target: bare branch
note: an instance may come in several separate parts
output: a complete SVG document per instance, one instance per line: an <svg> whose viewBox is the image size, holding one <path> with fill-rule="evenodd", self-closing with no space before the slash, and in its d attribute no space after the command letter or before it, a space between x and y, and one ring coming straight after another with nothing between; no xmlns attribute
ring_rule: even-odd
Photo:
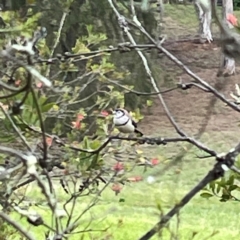
<svg viewBox="0 0 240 240"><path fill-rule="evenodd" d="M31 153L32 151L32 150L30 146L23 135L22 134L17 127L10 116L9 115L7 111L3 108L2 104L0 104L0 107L7 119L9 120L13 127L16 132L20 138L26 146Z"/></svg>
<svg viewBox="0 0 240 240"><path fill-rule="evenodd" d="M189 192L182 199L179 204L178 204L170 210L167 214L163 216L159 222L149 231L142 237L138 240L145 240L149 239L165 226L165 224L175 215L202 189L209 183L219 178L224 176L224 173L230 169L234 170L235 172L237 168L234 165L237 156L239 155L240 151L240 142L236 147L232 149L226 154L219 154L216 158L217 163L215 165L211 171Z"/></svg>
<svg viewBox="0 0 240 240"><path fill-rule="evenodd" d="M36 238L30 234L28 230L23 229L21 225L14 220L12 219L6 214L2 212L0 212L0 217L5 221L11 225L23 235L26 239L31 240L35 240Z"/></svg>
<svg viewBox="0 0 240 240"><path fill-rule="evenodd" d="M60 21L59 28L57 33L57 37L56 37L54 45L50 54L49 59L52 59L55 51L59 43L60 38L62 31L66 18L68 14L68 11L64 11L66 12L63 12L62 17ZM50 70L50 66L49 64L46 72L46 77L49 77Z"/></svg>

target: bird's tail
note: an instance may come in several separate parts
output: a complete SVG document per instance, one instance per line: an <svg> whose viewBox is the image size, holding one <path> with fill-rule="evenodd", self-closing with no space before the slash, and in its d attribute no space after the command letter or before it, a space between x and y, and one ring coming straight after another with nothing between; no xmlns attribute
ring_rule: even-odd
<svg viewBox="0 0 240 240"><path fill-rule="evenodd" d="M140 136L141 138L143 135L143 133L137 129L136 128L134 132Z"/></svg>

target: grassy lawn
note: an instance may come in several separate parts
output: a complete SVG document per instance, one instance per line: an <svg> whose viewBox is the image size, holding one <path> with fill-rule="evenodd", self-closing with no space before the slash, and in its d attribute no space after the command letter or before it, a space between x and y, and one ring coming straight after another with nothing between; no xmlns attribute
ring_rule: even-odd
<svg viewBox="0 0 240 240"><path fill-rule="evenodd" d="M130 183L124 187L121 193L117 197L109 187L101 196L97 205L81 218L79 230L84 230L91 220L95 221L87 228L102 230L108 228L105 232L98 232L86 233L84 239L116 239L120 240L129 239L137 239L153 226L158 221L160 212L157 205L161 205L165 213L185 195L207 172L211 168L213 161L206 159L198 159L194 156L195 150L194 148L168 170L161 171L171 160L165 161L165 154L173 145L164 147L160 147L151 153L162 159L161 163L156 167L144 173L139 169L133 174L140 174L145 177L144 181L136 183ZM151 239L194 239L202 240L212 236L211 239L219 240L232 239L239 239L240 235L239 231L240 227L239 217L240 219L239 203L235 202L222 203L213 198L208 200L202 198L198 195L181 211L179 216L172 219L166 229L162 232L162 236L156 236ZM41 227L32 227L27 224L26 220L21 219L15 214L14 218L22 223L26 228L31 230L35 235L37 239L43 239L44 235ZM74 215L78 216L81 211L85 209L91 201L93 197L88 197L78 198L76 209ZM47 207L41 206L39 207L32 207L44 218L45 222L50 223L51 219ZM42 197L33 184L29 189L27 195L31 199L37 199L41 202ZM57 191L59 202L64 203L69 196L56 184L55 188ZM156 180L152 185L146 182L147 175L154 175ZM75 234L69 239L81 239L79 234ZM181 146L177 146L176 153L182 150ZM171 154L173 159L177 155ZM119 202L120 199L124 199L124 202ZM15 237L12 239L21 239ZM186 143L184 148L186 149Z"/></svg>
<svg viewBox="0 0 240 240"><path fill-rule="evenodd" d="M166 32L167 33L169 37L176 37L176 33L180 33L180 35L197 34L198 28L198 18L195 12L194 6L192 5L177 5L165 4L164 7L165 11L164 12L164 22L166 26L165 27L164 32ZM213 30L212 28L213 33L217 33L219 32L219 28L214 24L213 25ZM220 18L222 15L222 8L218 6L217 11ZM240 11L234 11L234 15L239 19L240 19Z"/></svg>

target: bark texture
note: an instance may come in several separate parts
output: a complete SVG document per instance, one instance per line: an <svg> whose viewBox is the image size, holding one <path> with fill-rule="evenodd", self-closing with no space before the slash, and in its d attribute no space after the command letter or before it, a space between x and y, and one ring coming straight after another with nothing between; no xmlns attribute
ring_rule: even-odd
<svg viewBox="0 0 240 240"><path fill-rule="evenodd" d="M221 59L219 73L218 71L218 76L223 75L223 76L227 76L235 74L235 60L232 58L227 56L222 53ZM233 1L231 0L223 0L223 5L222 9L223 21L227 22L227 24L229 28L233 28L234 26L226 20L228 14L233 14Z"/></svg>
<svg viewBox="0 0 240 240"><path fill-rule="evenodd" d="M211 26L211 17L212 19L211 12L211 8L210 1L207 7L202 5L200 1L196 0L194 3L195 7L199 20L199 28L198 32L201 39L201 43L205 43L207 40L209 43L213 41L212 37Z"/></svg>

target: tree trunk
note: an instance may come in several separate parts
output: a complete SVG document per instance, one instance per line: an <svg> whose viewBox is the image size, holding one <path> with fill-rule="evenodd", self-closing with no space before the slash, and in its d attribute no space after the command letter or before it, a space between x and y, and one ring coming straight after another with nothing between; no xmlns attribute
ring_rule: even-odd
<svg viewBox="0 0 240 240"><path fill-rule="evenodd" d="M202 43L205 43L207 40L209 43L214 40L212 38L211 27L211 17L212 19L211 12L211 5L209 0L209 4L208 8L206 8L197 0L195 0L194 4L199 20L199 28L198 32Z"/></svg>
<svg viewBox="0 0 240 240"><path fill-rule="evenodd" d="M221 59L219 73L218 71L218 76L222 75L226 76L233 75L235 72L235 61L234 59L227 56L222 53ZM223 21L226 22L229 28L233 28L233 25L229 22L226 20L228 14L233 14L233 1L231 0L223 0L223 5L222 9Z"/></svg>

